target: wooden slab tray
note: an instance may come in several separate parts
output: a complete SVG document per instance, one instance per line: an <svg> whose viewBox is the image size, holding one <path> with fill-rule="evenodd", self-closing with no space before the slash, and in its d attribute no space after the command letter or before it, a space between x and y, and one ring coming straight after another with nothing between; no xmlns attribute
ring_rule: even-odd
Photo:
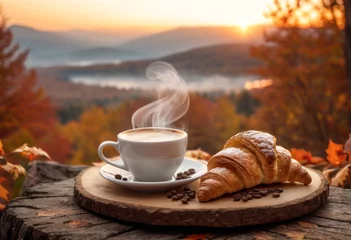
<svg viewBox="0 0 351 240"><path fill-rule="evenodd" d="M312 183L308 186L287 183L270 185L270 187L276 187L283 188L284 191L279 198L274 198L270 196L252 200L247 202L234 202L232 197L226 196L210 202L202 203L195 199L186 204L182 204L181 201L173 201L167 198L165 193L142 193L122 188L113 183L106 180L99 175L99 167L90 167L77 176L74 191L74 197L77 204L87 210L100 214L121 220L152 225L175 226L229 227L234 227L277 222L297 217L312 212L320 206L326 201L329 194L329 188L327 182L320 173L309 169L308 170L312 177ZM189 187L194 190L198 188L199 181L195 181Z"/></svg>

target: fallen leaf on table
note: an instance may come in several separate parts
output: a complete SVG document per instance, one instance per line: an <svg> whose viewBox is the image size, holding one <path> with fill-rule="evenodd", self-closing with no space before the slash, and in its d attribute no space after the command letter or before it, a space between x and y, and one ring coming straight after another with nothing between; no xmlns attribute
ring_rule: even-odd
<svg viewBox="0 0 351 240"><path fill-rule="evenodd" d="M309 152L303 149L300 149L292 148L290 151L291 154L293 159L297 160L300 164L304 165L310 163L312 158L312 156L311 152Z"/></svg>
<svg viewBox="0 0 351 240"><path fill-rule="evenodd" d="M316 157L312 155L312 153L304 149L300 149L292 148L290 151L291 154L293 159L297 160L300 164L304 165L311 164L319 164L324 162L324 159L320 157Z"/></svg>
<svg viewBox="0 0 351 240"><path fill-rule="evenodd" d="M292 231L290 232L283 233L286 235L286 236L294 240L303 240L306 234L307 233Z"/></svg>
<svg viewBox="0 0 351 240"><path fill-rule="evenodd" d="M5 153L3 149L3 145L1 139L0 140L0 156L3 156Z"/></svg>
<svg viewBox="0 0 351 240"><path fill-rule="evenodd" d="M269 240L273 239L272 236L271 236L264 232L259 232L261 233L254 234L254 239L257 240Z"/></svg>
<svg viewBox="0 0 351 240"><path fill-rule="evenodd" d="M85 227L90 225L90 223L84 220L72 220L74 221L70 221L63 223L66 225L67 225L72 228L76 228Z"/></svg>
<svg viewBox="0 0 351 240"><path fill-rule="evenodd" d="M17 180L16 179L20 176L18 175L25 175L26 171L21 165L17 165L7 162L6 165L0 165L0 169L2 169L7 172L13 175L13 179Z"/></svg>
<svg viewBox="0 0 351 240"><path fill-rule="evenodd" d="M331 180L330 185L333 186L347 188L351 188L351 164L348 164L343 168L337 172L337 173Z"/></svg>
<svg viewBox="0 0 351 240"><path fill-rule="evenodd" d="M324 169L322 174L323 174L324 177L328 180L329 184L330 184L332 180L335 176L340 170L340 168L335 168L331 169Z"/></svg>
<svg viewBox="0 0 351 240"><path fill-rule="evenodd" d="M298 224L306 228L311 228L315 229L319 227L315 224L307 222L299 221L297 221Z"/></svg>
<svg viewBox="0 0 351 240"><path fill-rule="evenodd" d="M346 160L347 155L344 151L343 149L343 145L335 143L331 140L329 138L329 143L328 147L325 151L327 154L327 160L331 163L337 165L339 165Z"/></svg>
<svg viewBox="0 0 351 240"><path fill-rule="evenodd" d="M38 211L37 217L41 217L54 216L59 214L58 212L52 211L40 211L39 213Z"/></svg>
<svg viewBox="0 0 351 240"><path fill-rule="evenodd" d="M190 234L192 235L188 235L183 239L186 240L205 240L209 238L211 236L208 234Z"/></svg>
<svg viewBox="0 0 351 240"><path fill-rule="evenodd" d="M9 201L8 197L8 193L10 193L2 186L2 182L6 181L7 180L3 177L0 177L0 198L1 198L8 202Z"/></svg>
<svg viewBox="0 0 351 240"><path fill-rule="evenodd" d="M27 146L29 145L25 144L11 152L14 153L19 153L23 155L25 157L31 161L36 159L40 157L44 157L48 160L51 160L51 158L48 154L48 153L43 150L39 148L33 147L29 147Z"/></svg>
<svg viewBox="0 0 351 240"><path fill-rule="evenodd" d="M191 158L199 159L200 160L204 160L208 161L212 156L208 153L204 151L199 148L200 149L194 150L188 150L186 151L186 155L184 156Z"/></svg>
<svg viewBox="0 0 351 240"><path fill-rule="evenodd" d="M0 212L1 212L5 209L6 205L1 203L0 204Z"/></svg>

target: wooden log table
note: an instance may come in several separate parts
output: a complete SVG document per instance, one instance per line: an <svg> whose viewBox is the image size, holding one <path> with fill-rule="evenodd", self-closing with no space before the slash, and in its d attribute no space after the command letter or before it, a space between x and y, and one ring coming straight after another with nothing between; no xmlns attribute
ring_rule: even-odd
<svg viewBox="0 0 351 240"><path fill-rule="evenodd" d="M59 182L41 184L30 188L26 191L23 197L19 197L13 200L2 214L0 224L0 240L13 239L125 239L231 239L338 239L351 239L351 190L331 187L328 202L315 212L293 220L273 224L245 227L224 229L173 227L155 227L128 223L114 220L91 213L78 207L73 200L73 193L74 179L70 179Z"/></svg>

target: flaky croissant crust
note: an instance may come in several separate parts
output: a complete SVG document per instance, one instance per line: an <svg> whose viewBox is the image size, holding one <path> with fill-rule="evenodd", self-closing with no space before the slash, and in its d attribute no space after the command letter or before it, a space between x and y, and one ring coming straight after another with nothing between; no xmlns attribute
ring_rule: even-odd
<svg viewBox="0 0 351 240"><path fill-rule="evenodd" d="M197 194L199 201L208 201L211 199L216 198L226 193L230 193L238 191L244 188L249 188L262 183L267 184L278 182L283 182L287 181L308 184L311 182L311 178L307 171L295 160L291 158L290 152L281 146L276 146L276 141L275 137L267 133L256 131L248 131L237 134L229 139L225 145L223 150L214 155L208 162L208 172L202 178Z"/></svg>

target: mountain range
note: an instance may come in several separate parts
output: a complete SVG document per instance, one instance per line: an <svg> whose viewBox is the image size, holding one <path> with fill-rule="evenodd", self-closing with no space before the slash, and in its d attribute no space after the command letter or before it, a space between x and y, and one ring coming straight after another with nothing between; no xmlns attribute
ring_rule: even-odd
<svg viewBox="0 0 351 240"><path fill-rule="evenodd" d="M142 36L134 39L129 39L124 36L99 32L74 30L62 32L56 32L42 31L28 27L15 25L10 27L14 35L16 42L20 45L22 49L30 49L30 54L26 64L30 66L74 65L86 65L99 63L118 62L122 60L137 60L153 58L159 58L167 55L200 47L217 44L228 43L256 43L262 41L262 32L269 27L265 26L259 26L251 27L250 31L244 32L238 27L182 27L146 36Z"/></svg>

